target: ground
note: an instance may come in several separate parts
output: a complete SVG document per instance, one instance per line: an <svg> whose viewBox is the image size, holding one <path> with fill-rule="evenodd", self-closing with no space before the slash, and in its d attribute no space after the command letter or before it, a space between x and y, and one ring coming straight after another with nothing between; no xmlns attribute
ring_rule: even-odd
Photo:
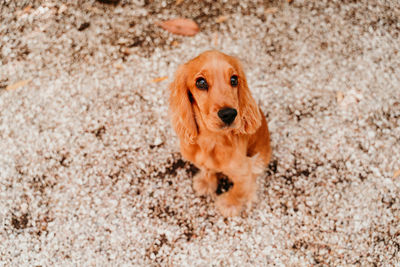
<svg viewBox="0 0 400 267"><path fill-rule="evenodd" d="M85 1L18 1L4 0L0 12L0 265L13 266L136 265L189 266L255 266L276 265L299 266L321 265L392 266L400 264L400 55L400 5L398 1L210 1L161 1L157 0ZM252 93L267 117L272 139L273 156L270 166L259 178L258 203L238 217L225 219L216 211L212 197L196 197L192 188L192 178L197 169L180 158L177 138L170 125L167 106L168 86L178 65L208 49L217 49L242 59ZM157 22L176 17L192 18L202 29L195 37L175 36L157 26Z"/></svg>

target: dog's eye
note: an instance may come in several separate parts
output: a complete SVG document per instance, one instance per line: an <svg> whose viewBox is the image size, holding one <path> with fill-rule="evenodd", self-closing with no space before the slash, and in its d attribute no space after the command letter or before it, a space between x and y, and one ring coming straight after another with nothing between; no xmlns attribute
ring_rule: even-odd
<svg viewBox="0 0 400 267"><path fill-rule="evenodd" d="M238 77L236 75L232 75L234 76L231 76L230 80L230 84L234 87L236 87L238 84Z"/></svg>
<svg viewBox="0 0 400 267"><path fill-rule="evenodd" d="M198 78L196 81L196 87L201 90L208 90L208 86L207 81L203 78Z"/></svg>

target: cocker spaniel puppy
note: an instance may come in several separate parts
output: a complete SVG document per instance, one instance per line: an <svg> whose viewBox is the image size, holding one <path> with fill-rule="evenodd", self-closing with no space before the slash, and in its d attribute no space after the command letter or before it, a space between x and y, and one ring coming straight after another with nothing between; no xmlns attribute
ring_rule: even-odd
<svg viewBox="0 0 400 267"><path fill-rule="evenodd" d="M194 178L193 185L194 191L199 195L214 194L217 188L218 182L217 174L221 173L227 176L233 182L233 186L229 191L217 196L216 205L223 216L237 216L244 207L256 200L256 178L268 164L271 154L270 139L266 120L260 109L251 95L242 66L237 59L217 51L207 51L179 67L170 86L170 111L172 119L172 124L180 140L180 147L183 157L195 164L201 170Z"/></svg>

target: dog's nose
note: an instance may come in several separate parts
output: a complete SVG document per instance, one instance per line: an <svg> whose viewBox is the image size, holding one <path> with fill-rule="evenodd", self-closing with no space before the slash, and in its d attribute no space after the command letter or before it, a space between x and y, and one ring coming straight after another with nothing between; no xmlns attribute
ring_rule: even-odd
<svg viewBox="0 0 400 267"><path fill-rule="evenodd" d="M218 115L223 122L228 125L229 125L233 122L237 115L237 110L232 108L223 108L218 111Z"/></svg>

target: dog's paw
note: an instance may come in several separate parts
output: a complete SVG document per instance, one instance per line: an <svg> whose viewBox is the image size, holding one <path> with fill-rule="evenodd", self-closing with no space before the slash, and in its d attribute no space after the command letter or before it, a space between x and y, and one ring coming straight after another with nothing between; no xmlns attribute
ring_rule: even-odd
<svg viewBox="0 0 400 267"><path fill-rule="evenodd" d="M218 198L216 202L216 206L220 212L224 217L229 217L238 216L242 210L243 208L243 204L239 201L228 194L224 194L219 197Z"/></svg>
<svg viewBox="0 0 400 267"><path fill-rule="evenodd" d="M200 196L211 194L215 193L215 192L217 188L217 180L215 176L215 174L208 174L210 173L204 174L203 172L199 172L194 178L193 183L193 188L196 194Z"/></svg>

